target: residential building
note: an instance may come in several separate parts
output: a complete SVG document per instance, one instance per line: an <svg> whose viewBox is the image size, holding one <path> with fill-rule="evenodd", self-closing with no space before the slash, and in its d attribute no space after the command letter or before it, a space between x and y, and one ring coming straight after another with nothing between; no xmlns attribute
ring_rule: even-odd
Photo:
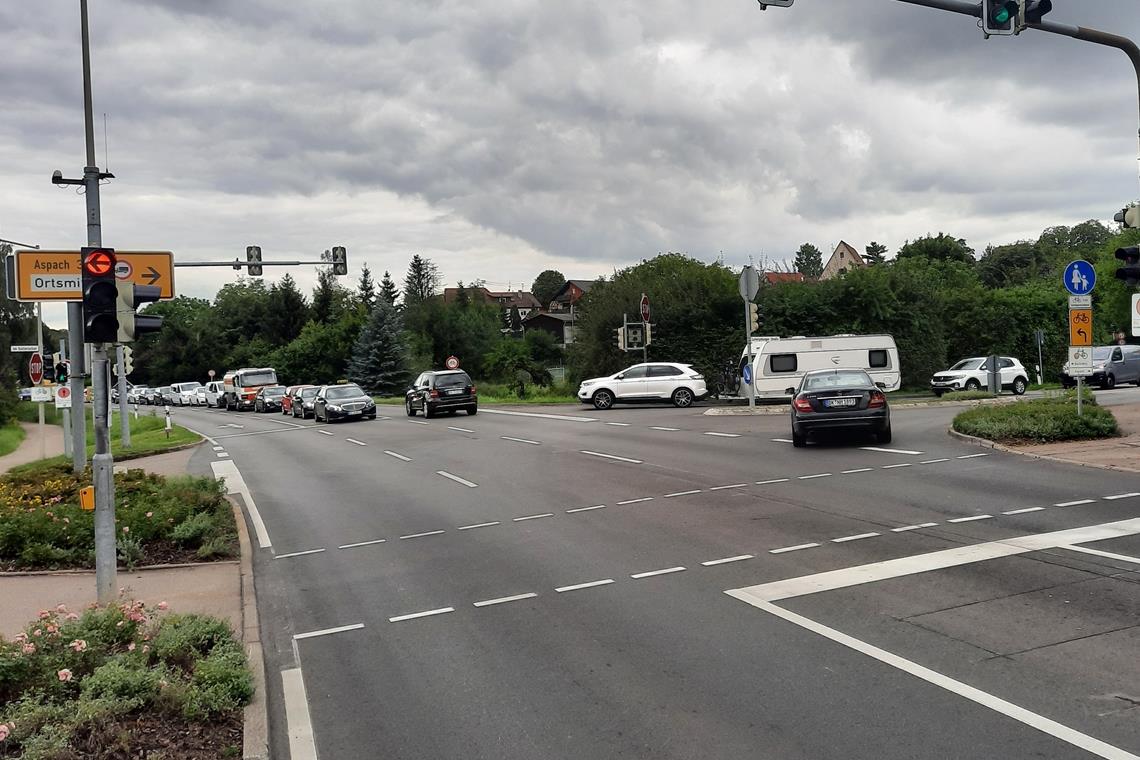
<svg viewBox="0 0 1140 760"><path fill-rule="evenodd" d="M768 285L774 285L786 283L800 283L804 282L804 277L802 273L796 272L763 272L764 282Z"/></svg>
<svg viewBox="0 0 1140 760"><path fill-rule="evenodd" d="M552 300L548 307L551 312L573 311L573 306L599 281L591 280L568 280Z"/></svg>
<svg viewBox="0 0 1140 760"><path fill-rule="evenodd" d="M530 313L541 309L541 305L531 292L525 291L491 291L484 287L464 287L472 301L491 303L496 303L503 309L517 308L521 317L525 319ZM445 288L443 294L444 303L454 303L458 300L459 288Z"/></svg>
<svg viewBox="0 0 1140 760"><path fill-rule="evenodd" d="M865 267L866 263L856 249L846 242L841 240L834 250L832 255L824 267L820 280L827 280L842 276L855 269Z"/></svg>

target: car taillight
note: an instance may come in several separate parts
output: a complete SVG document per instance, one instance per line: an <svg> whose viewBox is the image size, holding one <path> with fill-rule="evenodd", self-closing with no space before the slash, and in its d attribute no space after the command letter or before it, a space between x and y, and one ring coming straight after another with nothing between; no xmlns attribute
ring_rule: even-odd
<svg viewBox="0 0 1140 760"><path fill-rule="evenodd" d="M868 408L879 408L884 407L886 403L884 394L879 391L872 391Z"/></svg>
<svg viewBox="0 0 1140 760"><path fill-rule="evenodd" d="M475 396L477 395L477 391L476 387L473 383L470 387L470 394L471 396Z"/></svg>
<svg viewBox="0 0 1140 760"><path fill-rule="evenodd" d="M440 396L439 392L435 389L431 389L429 393L430 397L434 399L438 399Z"/></svg>
<svg viewBox="0 0 1140 760"><path fill-rule="evenodd" d="M803 397L796 397L793 401L793 405L797 411L806 412L812 412L813 409L809 400Z"/></svg>

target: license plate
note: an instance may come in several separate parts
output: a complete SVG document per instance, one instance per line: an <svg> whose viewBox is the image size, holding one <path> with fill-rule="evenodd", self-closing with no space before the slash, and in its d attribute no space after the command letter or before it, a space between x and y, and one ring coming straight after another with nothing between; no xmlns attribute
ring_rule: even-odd
<svg viewBox="0 0 1140 760"><path fill-rule="evenodd" d="M359 416L361 413L361 411L349 411L349 415L352 416Z"/></svg>
<svg viewBox="0 0 1140 760"><path fill-rule="evenodd" d="M846 398L828 399L824 401L824 406L829 408L844 407L852 407L856 405L857 399L853 397L851 398Z"/></svg>
<svg viewBox="0 0 1140 760"><path fill-rule="evenodd" d="M460 395L464 392L461 390L450 390L446 392L448 393L446 394L454 396L456 395Z"/></svg>

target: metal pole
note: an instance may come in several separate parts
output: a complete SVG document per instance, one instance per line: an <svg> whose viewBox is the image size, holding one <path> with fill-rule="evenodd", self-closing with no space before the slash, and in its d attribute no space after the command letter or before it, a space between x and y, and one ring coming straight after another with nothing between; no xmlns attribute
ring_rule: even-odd
<svg viewBox="0 0 1140 760"><path fill-rule="evenodd" d="M750 377L748 396L749 408L750 412L755 411L755 371L750 326L750 301L744 299L744 309L745 331L747 351L747 365Z"/></svg>
<svg viewBox="0 0 1140 760"><path fill-rule="evenodd" d="M1044 336L1043 330L1036 330L1037 345L1039 357L1038 368L1038 384L1043 384L1043 375L1044 369L1042 351Z"/></svg>
<svg viewBox="0 0 1140 760"><path fill-rule="evenodd" d="M131 443L127 397L125 363L125 349L121 345L116 347L117 385L119 396L119 404L121 444L124 448L130 447Z"/></svg>
<svg viewBox="0 0 1140 760"><path fill-rule="evenodd" d="M64 456L71 456L73 451L73 442L71 436L71 417L70 408L66 408L61 409L64 441ZM61 361L62 362L68 358L66 340L60 340L59 344ZM69 386L70 384L70 375L69 377Z"/></svg>
<svg viewBox="0 0 1140 760"><path fill-rule="evenodd" d="M1082 408L1083 382L1083 377L1078 375L1076 388L1077 392L1077 411L1078 417L1082 416L1083 411Z"/></svg>
<svg viewBox="0 0 1140 760"><path fill-rule="evenodd" d="M37 353L39 354L41 362L41 372L46 365L44 361L43 331L42 316L42 302L37 302L36 307ZM45 413L44 406L44 402L38 401L38 432L40 440L40 459L46 459Z"/></svg>

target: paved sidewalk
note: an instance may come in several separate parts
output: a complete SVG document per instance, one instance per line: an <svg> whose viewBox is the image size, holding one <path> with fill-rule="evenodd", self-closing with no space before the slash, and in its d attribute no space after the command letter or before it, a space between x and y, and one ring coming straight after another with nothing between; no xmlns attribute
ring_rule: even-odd
<svg viewBox="0 0 1140 760"><path fill-rule="evenodd" d="M1124 437L1092 441L1080 441L1050 444L1039 444L1010 447L1021 453L1052 458L1074 463L1116 470L1140 472L1140 403L1115 405L1110 408L1118 422Z"/></svg>
<svg viewBox="0 0 1140 760"><path fill-rule="evenodd" d="M41 437L38 423L22 423L21 425L25 431L25 437L18 448L10 454L0 457L0 474L7 472L14 467L44 458L48 458L64 454L64 442L62 426L45 423L41 450Z"/></svg>

